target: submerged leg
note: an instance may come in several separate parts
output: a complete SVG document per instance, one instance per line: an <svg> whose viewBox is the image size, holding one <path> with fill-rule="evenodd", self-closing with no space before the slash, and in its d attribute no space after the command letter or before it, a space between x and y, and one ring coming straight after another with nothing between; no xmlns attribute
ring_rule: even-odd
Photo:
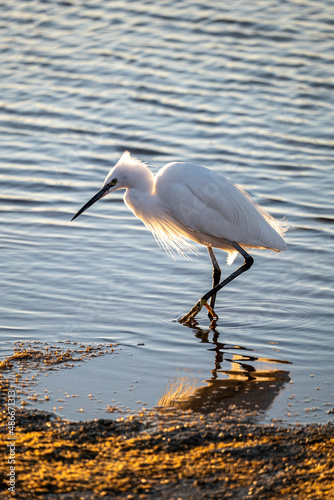
<svg viewBox="0 0 334 500"><path fill-rule="evenodd" d="M218 317L207 303L207 302L211 297L216 296L217 292L220 290L238 276L247 270L252 266L254 260L237 242L232 242L233 247L246 259L243 265L235 271L228 277L214 287L204 295L202 297L188 313L179 320L179 322L186 322L192 319L199 313L203 306L207 307L215 319L218 319Z"/></svg>
<svg viewBox="0 0 334 500"><path fill-rule="evenodd" d="M213 268L213 272L212 276L213 280L212 289L216 287L219 284L221 276L221 270L218 263L214 253L212 247L207 247L208 251L212 264ZM210 303L210 307L213 311L214 307L216 298L216 293L214 293L211 297ZM209 309L208 313L209 319L213 320L213 317Z"/></svg>

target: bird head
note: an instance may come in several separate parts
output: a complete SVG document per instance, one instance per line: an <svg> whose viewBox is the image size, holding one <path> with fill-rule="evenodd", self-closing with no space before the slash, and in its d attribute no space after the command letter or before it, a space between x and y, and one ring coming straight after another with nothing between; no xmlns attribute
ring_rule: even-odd
<svg viewBox="0 0 334 500"><path fill-rule="evenodd" d="M134 177L133 174L134 167L141 167L146 165L144 163L132 157L128 151L125 151L115 166L111 169L106 178L102 188L72 217L71 222L85 211L97 201L110 193L119 189L132 187L131 179Z"/></svg>

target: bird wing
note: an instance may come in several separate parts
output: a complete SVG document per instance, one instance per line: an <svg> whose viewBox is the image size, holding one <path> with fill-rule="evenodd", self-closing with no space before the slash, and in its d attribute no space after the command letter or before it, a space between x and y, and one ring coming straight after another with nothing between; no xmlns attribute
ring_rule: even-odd
<svg viewBox="0 0 334 500"><path fill-rule="evenodd" d="M161 189L157 182L160 197L164 202L165 208L170 214L174 221L179 223L181 228L188 228L188 237L200 241L197 237L200 232L203 244L212 244L212 239L219 239L230 242L234 241L249 247L262 247L280 250L286 249L286 245L277 231L279 223L253 201L247 193L231 183L225 178L208 169L190 164L180 164L178 175L176 175L177 164L173 164L175 172L165 176L165 182L161 183Z"/></svg>

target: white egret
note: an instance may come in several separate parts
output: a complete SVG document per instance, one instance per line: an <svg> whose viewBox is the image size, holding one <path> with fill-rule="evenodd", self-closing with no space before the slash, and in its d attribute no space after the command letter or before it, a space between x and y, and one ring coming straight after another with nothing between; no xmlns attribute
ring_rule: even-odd
<svg viewBox="0 0 334 500"><path fill-rule="evenodd" d="M206 246L213 266L213 286L179 322L186 322L194 318L204 306L208 309L210 319L219 319L214 310L216 293L227 284L252 266L254 260L245 249L270 249L278 252L286 250L287 246L283 238L287 226L275 219L251 199L247 193L211 170L195 164L182 162L175 162L167 164L154 176L145 163L133 157L126 151L108 174L101 189L72 217L72 221L98 200L118 189L125 189L124 201L128 207L152 232L157 240L167 250L175 250L182 254L186 251L192 249L192 241ZM232 263L238 252L244 257L245 261L243 265L220 283L221 271L212 248L221 249L228 253L228 264Z"/></svg>

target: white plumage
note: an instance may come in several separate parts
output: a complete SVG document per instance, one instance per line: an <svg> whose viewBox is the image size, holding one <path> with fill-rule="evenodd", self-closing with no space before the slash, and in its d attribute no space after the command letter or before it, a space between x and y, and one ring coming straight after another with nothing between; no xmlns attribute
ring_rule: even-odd
<svg viewBox="0 0 334 500"><path fill-rule="evenodd" d="M225 250L230 256L228 263L232 263L237 252L230 242L235 241L246 248L267 248L277 251L282 251L288 249L282 237L286 229L285 225L275 219L251 199L245 191L229 182L226 178L210 170L195 164L174 162L166 165L154 176L145 164L131 157L126 151L107 177L104 186L116 176L118 189L128 186L124 199L126 204L133 212L152 232L165 249L177 250L181 254L193 248L191 241ZM121 180L124 175L125 181Z"/></svg>

